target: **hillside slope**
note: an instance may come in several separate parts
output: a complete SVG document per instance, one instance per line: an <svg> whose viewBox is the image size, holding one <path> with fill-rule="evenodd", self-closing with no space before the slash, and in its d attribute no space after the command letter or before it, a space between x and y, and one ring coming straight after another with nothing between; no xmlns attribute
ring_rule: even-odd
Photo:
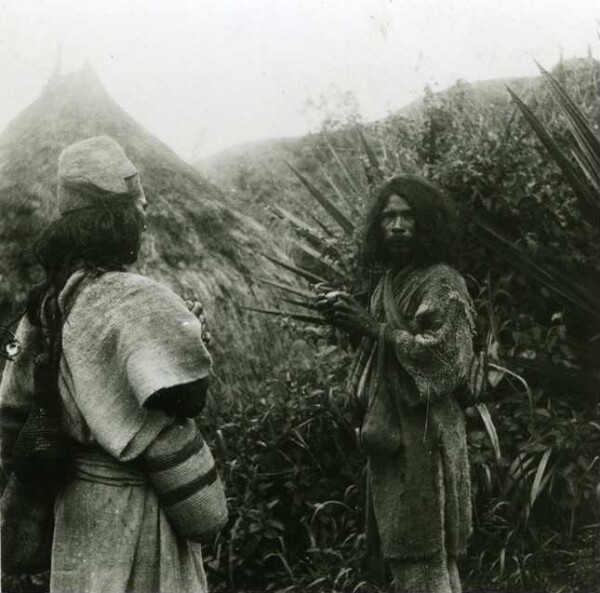
<svg viewBox="0 0 600 593"><path fill-rule="evenodd" d="M292 178L289 170L285 165L284 160L292 161L299 152L314 149L319 143L319 134L308 134L300 137L269 139L241 144L230 148L194 163L194 167L209 179L224 189L234 188L239 181L240 172L251 169L261 169L278 178ZM507 106L510 100L506 89L507 85L519 94L526 94L536 89L540 81L538 77L526 78L495 79L475 82L469 84L472 95L478 103L496 107ZM421 117L424 107L424 100L421 98L406 105L393 112L386 118L365 124L366 130L385 125L387 121L399 117L414 119ZM336 142L336 134L334 131L331 135L332 142ZM443 96L448 90L436 94Z"/></svg>

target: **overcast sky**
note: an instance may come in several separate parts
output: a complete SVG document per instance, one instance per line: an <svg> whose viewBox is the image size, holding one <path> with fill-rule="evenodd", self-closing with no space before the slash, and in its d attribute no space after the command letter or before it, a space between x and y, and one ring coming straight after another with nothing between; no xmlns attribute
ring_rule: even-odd
<svg viewBox="0 0 600 593"><path fill-rule="evenodd" d="M534 58L550 69L562 53L566 57L586 55L589 47L598 58L598 0L0 0L0 130L38 95L53 68L58 46L62 46L63 72L80 68L87 59L115 100L138 121L188 160L249 140L306 133L317 124L321 111L306 106L324 96L334 105L336 96L351 91L365 120L376 119L418 97L427 83L441 90L461 78L469 81L536 74Z"/></svg>

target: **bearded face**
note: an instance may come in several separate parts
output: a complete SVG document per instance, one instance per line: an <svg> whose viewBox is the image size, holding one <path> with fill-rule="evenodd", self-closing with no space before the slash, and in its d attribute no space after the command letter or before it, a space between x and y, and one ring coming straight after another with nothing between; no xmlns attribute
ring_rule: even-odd
<svg viewBox="0 0 600 593"><path fill-rule="evenodd" d="M412 208L406 200L396 194L390 195L384 208L381 213L381 218L380 222L382 235L385 246L389 259L393 261L404 260L411 255L415 245L416 233L416 223L414 214Z"/></svg>

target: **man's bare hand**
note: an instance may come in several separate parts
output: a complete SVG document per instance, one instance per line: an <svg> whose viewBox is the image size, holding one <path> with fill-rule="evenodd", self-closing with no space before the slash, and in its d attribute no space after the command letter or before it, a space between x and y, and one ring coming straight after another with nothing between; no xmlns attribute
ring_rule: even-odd
<svg viewBox="0 0 600 593"><path fill-rule="evenodd" d="M364 307L360 305L352 295L329 284L321 283L314 287L316 294L313 302L318 311L333 325L346 331L369 337L377 338L379 329L379 323Z"/></svg>
<svg viewBox="0 0 600 593"><path fill-rule="evenodd" d="M377 338L379 330L379 323L374 316L358 303L352 296L345 293L340 293L333 304L331 316L333 324L344 330L357 333L360 335L373 338Z"/></svg>

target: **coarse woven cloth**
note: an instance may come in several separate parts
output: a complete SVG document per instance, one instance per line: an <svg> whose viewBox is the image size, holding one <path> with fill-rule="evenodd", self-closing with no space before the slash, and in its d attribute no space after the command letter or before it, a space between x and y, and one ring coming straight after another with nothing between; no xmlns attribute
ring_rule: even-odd
<svg viewBox="0 0 600 593"><path fill-rule="evenodd" d="M165 286L140 275L123 272L107 272L96 278L89 277L80 282L79 271L70 278L61 296L61 304L67 298L72 286L82 287L68 316L63 331L63 353L60 384L70 433L81 444L98 444L118 460L127 461L136 458L166 426L169 417L159 410L147 410L144 406L150 396L160 390L198 380L208 376L213 362L201 339L202 326L199 321L187 308L184 301Z"/></svg>
<svg viewBox="0 0 600 593"><path fill-rule="evenodd" d="M169 518L174 529L178 535L193 541L202 541L215 534L226 524L228 516L226 501L222 484L218 474L212 454L193 420L189 419L177 419L172 425L163 430L159 436L142 454L142 465L157 493L162 507Z"/></svg>
<svg viewBox="0 0 600 593"><path fill-rule="evenodd" d="M122 272L108 272L98 276L75 272L59 298L64 311L67 296L77 287L80 292L68 314L63 331L63 347L59 383L64 409L63 423L68 434L77 444L88 447L97 446L117 462L128 463L137 460L166 434L175 421L160 410L147 410L144 405L150 396L158 390L195 381L207 376L211 368L211 358L202 342L200 322L188 310L183 300L163 285L138 275ZM200 545L179 536L173 528L150 480L141 483L132 476L115 480L114 472L105 479L84 480L82 474L69 481L57 497L50 591L63 593L142 592L203 592L207 590ZM20 355L5 367L0 388L3 463L9 462L12 442L27 414L33 395L33 329L24 317L16 331L23 347Z"/></svg>
<svg viewBox="0 0 600 593"><path fill-rule="evenodd" d="M75 209L105 205L109 207L122 202L140 190L138 170L128 158L120 145L108 136L96 136L73 144L65 148L60 155L58 165L58 207L61 214Z"/></svg>
<svg viewBox="0 0 600 593"><path fill-rule="evenodd" d="M432 557L445 549L452 557L464 553L471 530L470 480L464 416L453 395L453 391L464 382L472 359L473 308L464 280L454 269L443 264L423 268L407 269L395 274L390 271L382 278L372 297L371 312L381 322L379 340L363 339L357 352L348 387L363 403L366 410L361 429L362 442L368 457L369 488L372 511L366 518L375 520L366 533L378 533L383 555L388 558L404 559ZM438 464L442 467L443 481L438 480Z"/></svg>
<svg viewBox="0 0 600 593"><path fill-rule="evenodd" d="M58 593L103 593L124 592L147 593L171 592L178 593L206 593L207 587L200 545L177 535L161 505L155 490L149 485L142 482L142 475L125 474L89 463L79 462L76 471L87 476L75 476L60 492L55 505L55 526L52 555L50 591Z"/></svg>

